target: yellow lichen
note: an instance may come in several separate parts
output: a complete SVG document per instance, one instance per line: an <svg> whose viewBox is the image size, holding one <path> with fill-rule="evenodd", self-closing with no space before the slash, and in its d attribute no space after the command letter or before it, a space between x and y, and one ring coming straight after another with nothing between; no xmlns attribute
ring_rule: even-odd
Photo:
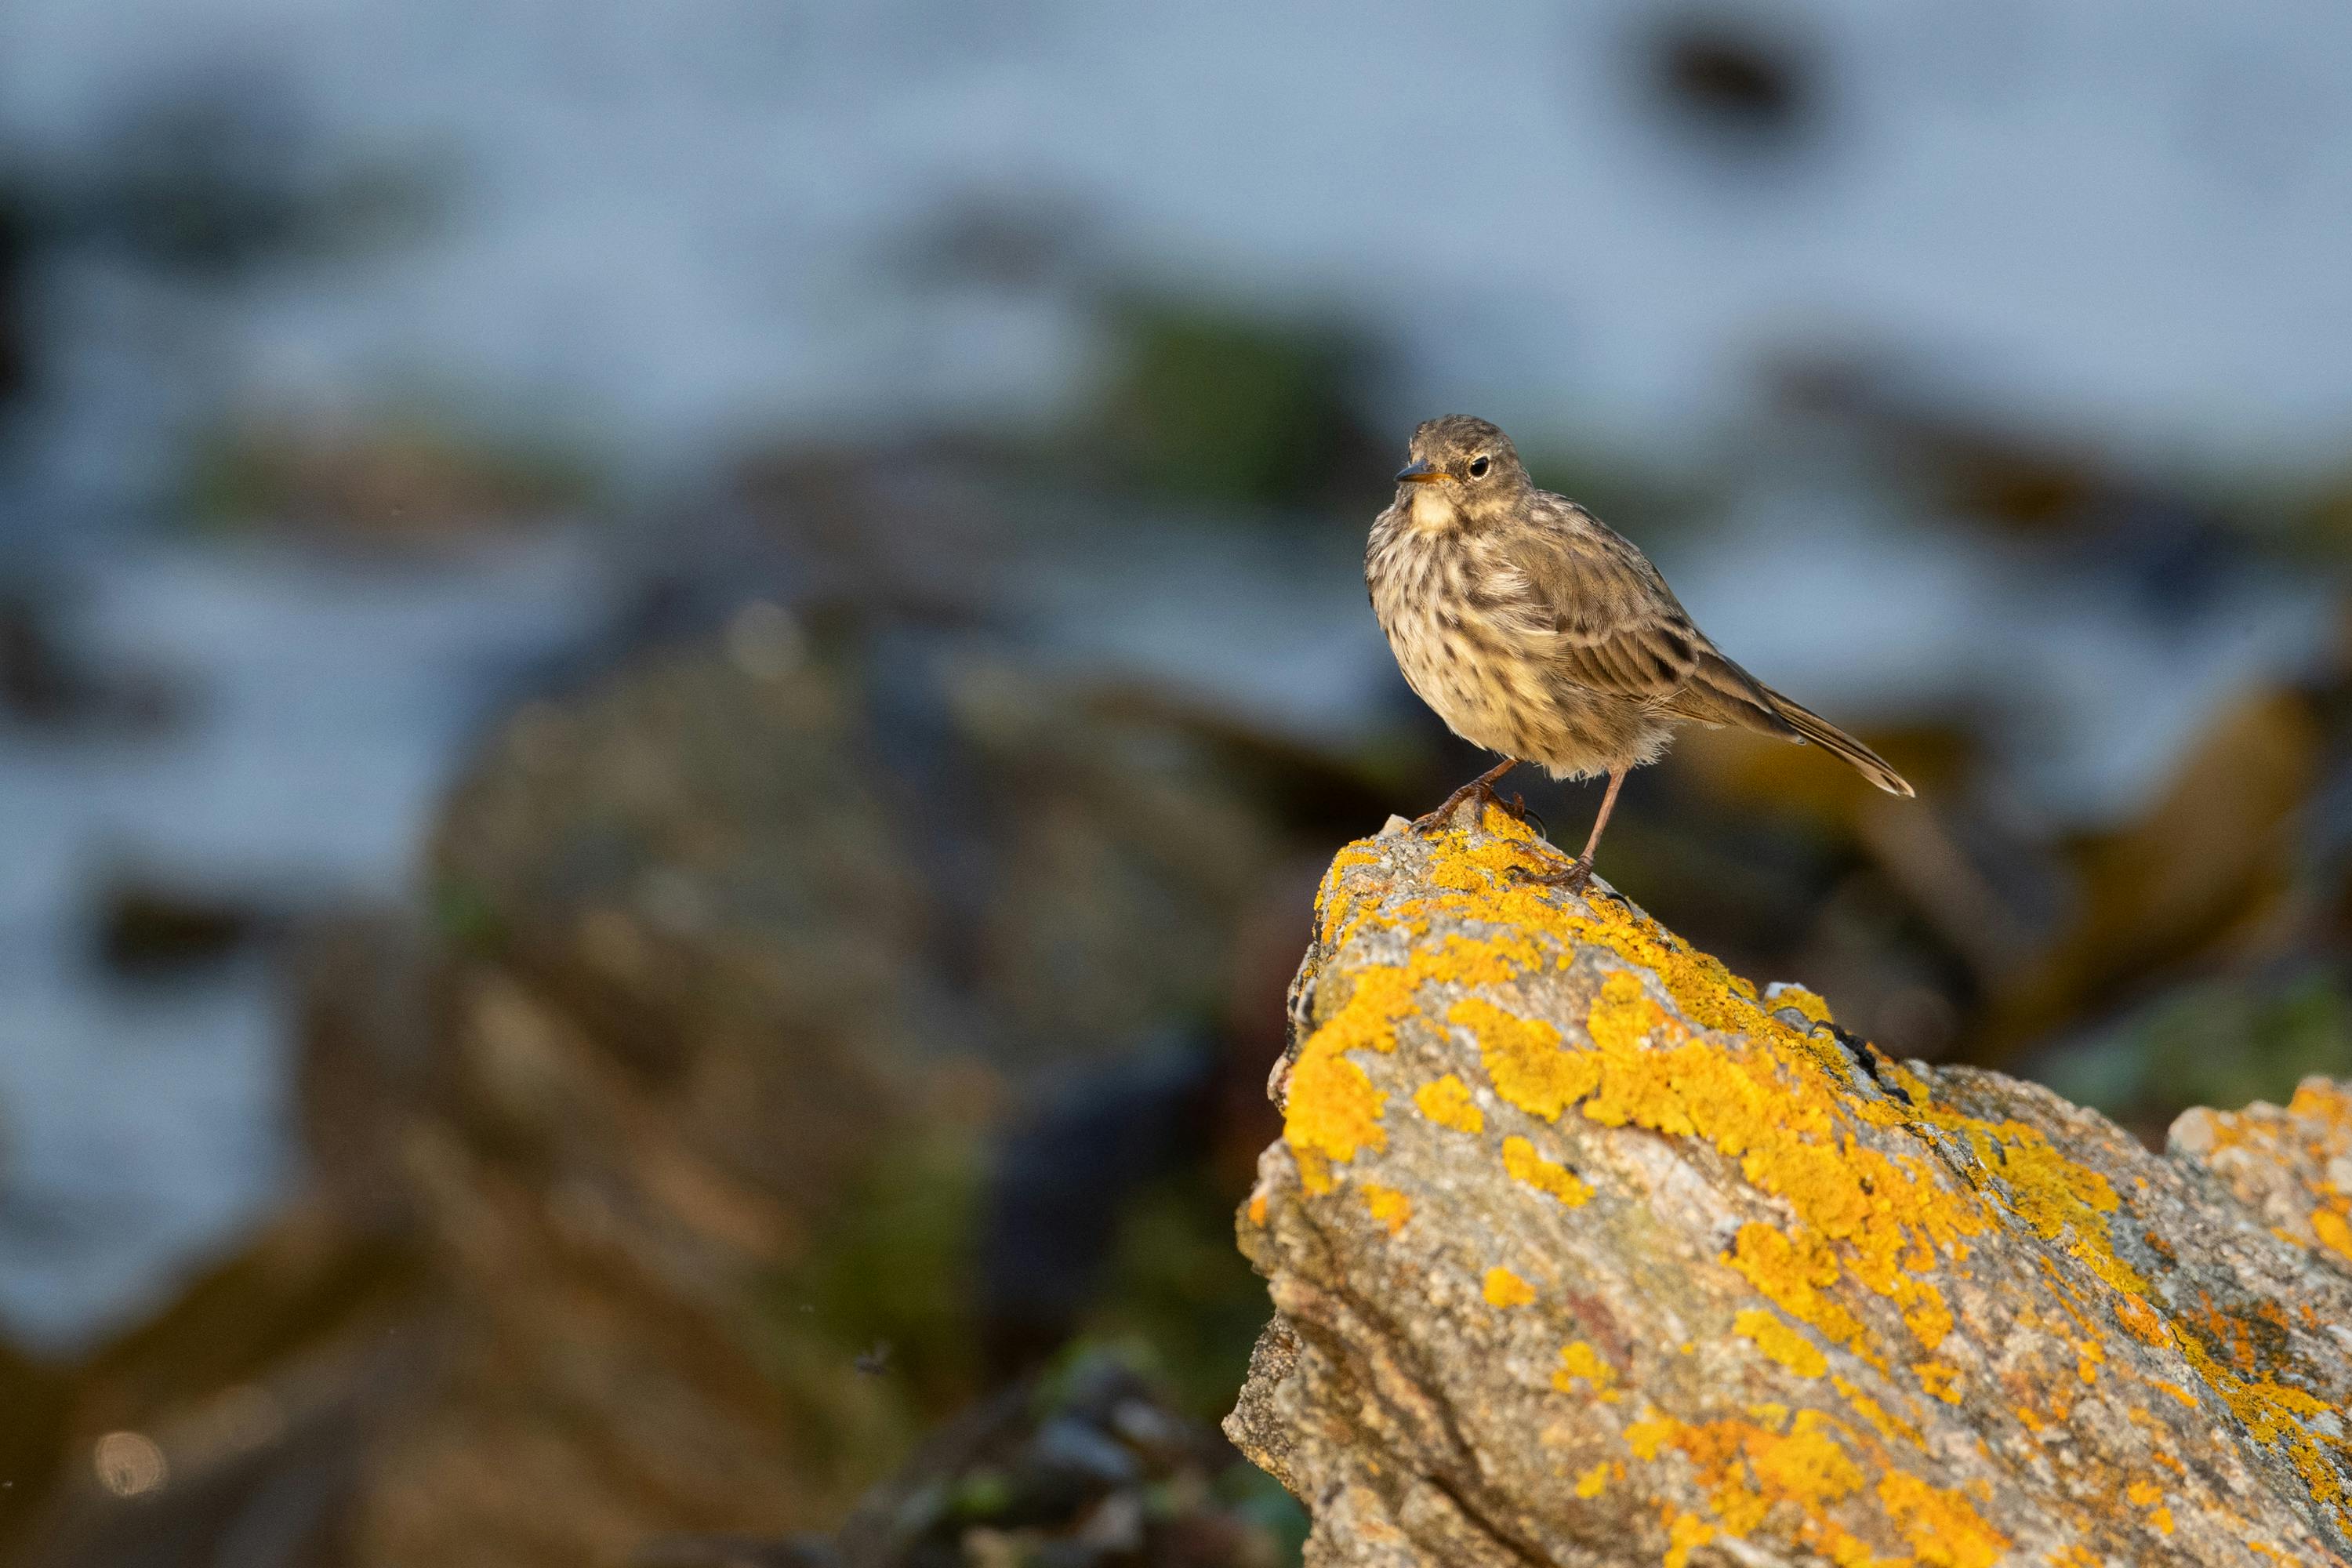
<svg viewBox="0 0 2352 1568"><path fill-rule="evenodd" d="M1454 936L1415 949L1404 965L1370 965L1346 973L1344 1000L1307 1039L1294 1066L1285 1103L1285 1138L1300 1161L1303 1185L1318 1194L1332 1190L1328 1163L1349 1162L1363 1151L1386 1148L1385 1130L1380 1124L1387 1096L1374 1088L1361 1066L1347 1058L1353 1051L1393 1052L1397 1025L1418 1011L1421 988L1433 981L1475 986L1504 982L1541 964L1554 947L1536 938L1531 927L1486 938ZM1339 885L1340 868L1336 864L1320 900L1324 942L1336 944L1374 913L1356 910ZM1357 865L1374 851L1350 851L1358 855Z"/></svg>
<svg viewBox="0 0 2352 1568"><path fill-rule="evenodd" d="M1859 1387L1840 1375L1832 1373L1831 1378L1832 1385L1849 1405L1887 1440L1905 1442L1916 1447L1921 1443L1921 1436L1916 1427L1889 1413L1878 1402L1861 1391Z"/></svg>
<svg viewBox="0 0 2352 1568"><path fill-rule="evenodd" d="M1959 1374L1957 1369L1947 1364L1931 1361L1924 1361L1914 1364L1912 1369L1926 1391L1933 1396L1948 1404L1957 1404L1960 1400L1957 1386Z"/></svg>
<svg viewBox="0 0 2352 1568"><path fill-rule="evenodd" d="M2161 1345L2169 1342L2160 1316L2145 1301L2134 1296L2117 1300L2112 1306L2116 1316L2125 1329L2144 1342Z"/></svg>
<svg viewBox="0 0 2352 1568"><path fill-rule="evenodd" d="M1624 1052L1639 1047L1652 1032L1664 1022L1664 1013L1634 973L1623 970L1610 973L1588 1012L1588 1028L1595 1045L1604 1052Z"/></svg>
<svg viewBox="0 0 2352 1568"><path fill-rule="evenodd" d="M1822 1292L1841 1277L1836 1256L1820 1238L1804 1234L1793 1238L1759 1221L1743 1225L1726 1260L1769 1300L1885 1371L1885 1360L1871 1348L1864 1325L1842 1305Z"/></svg>
<svg viewBox="0 0 2352 1568"><path fill-rule="evenodd" d="M1317 1053L1310 1047L1300 1058L1293 1072L1285 1110L1285 1137L1294 1150L1338 1162L1352 1160L1361 1149L1384 1149L1387 1136L1380 1121L1386 1098L1360 1066L1334 1053ZM1304 1183L1311 1192L1328 1192L1332 1184L1327 1170L1307 1165Z"/></svg>
<svg viewBox="0 0 2352 1568"><path fill-rule="evenodd" d="M1786 1531L1811 1553L1838 1564L1890 1568L1913 1561L1958 1568L1985 1568L2008 1544L1986 1525L1965 1498L1887 1466L1883 1453L1865 1456L1885 1472L1874 1489L1858 1449L1868 1441L1820 1411L1788 1412L1785 1406L1761 1405L1750 1412L1759 1419L1685 1423L1654 1414L1626 1427L1624 1436L1637 1459L1654 1463L1671 1447L1686 1458L1706 1500L1706 1516L1690 1515L1716 1531L1736 1538ZM1873 1500L1886 1529L1910 1544L1913 1559L1882 1559L1845 1520L1864 1522L1853 1510Z"/></svg>
<svg viewBox="0 0 2352 1568"><path fill-rule="evenodd" d="M2340 1504L2347 1496L2346 1481L2322 1443L2341 1448L2345 1439L2312 1432L2309 1425L2315 1419L2333 1423L2338 1418L2328 1405L2305 1392L2271 1380L2245 1378L2221 1363L2210 1348L2194 1332L2183 1332L2177 1341L2184 1355L2258 1442L2278 1446L2304 1480L2314 1500L2324 1506Z"/></svg>
<svg viewBox="0 0 2352 1568"><path fill-rule="evenodd" d="M1344 1003L1308 1040L1300 1060L1395 1048L1397 1024L1419 1010L1427 984L1491 985L1590 962L1575 944L1601 947L1633 967L1602 973L1584 1018L1590 1047L1482 996L1453 1000L1444 1022L1468 1032L1502 1102L1551 1121L1575 1109L1586 1121L1706 1142L1773 1202L1774 1222L1742 1225L1723 1259L1782 1313L1885 1374L1907 1364L1923 1397L1958 1398L1958 1370L1933 1353L1955 1328L1947 1267L1967 1260L1970 1238L2003 1226L2035 1238L2052 1260L2050 1296L2074 1321L2056 1332L2072 1385L2108 1373L2146 1383L2193 1410L2202 1395L2151 1375L2147 1355L2180 1355L2252 1439L2288 1459L2323 1509L2342 1510L2352 1468L2327 1403L2300 1387L2294 1364L2264 1363L2291 1325L2198 1313L2162 1298L2117 1248L2128 1218L2110 1181L2025 1121L1985 1118L1937 1100L1934 1084L1874 1053L1867 1086L1816 998L1786 991L1761 1004L1755 988L1643 916L1602 900L1565 907L1556 894L1512 884L1509 872L1551 855L1507 816L1489 809L1476 841L1454 829L1439 838L1429 872L1438 894L1386 901L1378 882L1328 883L1319 914L1327 944L1374 920L1426 940L1439 920L1466 920L1499 935L1419 941L1402 963L1349 971ZM1832 1446L1877 1479L1840 1507L1874 1499L1887 1526L1930 1568L1978 1568L2006 1548L1966 1498L1908 1475L1878 1444L1918 1445L1918 1428L1842 1377L1831 1383L1860 1422ZM1380 1093L1351 1062L1309 1080L1304 1109L1295 1071L1289 1133L1304 1185L1328 1191L1328 1163L1382 1147ZM1637 1457L1728 1443L1738 1464L1709 1460L1721 1497L1684 1531L1733 1529L1763 1485L1747 1442L1651 1414L1622 1433ZM2037 1432L2064 1428L2073 1405L2059 1385L2007 1384L2018 1421ZM1555 1385L1615 1399L1615 1370L1580 1340L1564 1351ZM1870 1560L1858 1537L1801 1505L1809 1548L1842 1565ZM2329 1192L2309 1224L2319 1243L2352 1254L2352 1214ZM2321 1084L2299 1091L2290 1111L2352 1126L2352 1098ZM1773 1331L1828 1365L1816 1343L1770 1313L1745 1308L1738 1316L1762 1350ZM1506 1168L1523 1182L1548 1169L1591 1191L1522 1139L1505 1142ZM1822 1429L1764 1466L1781 1488L1822 1453ZM1442 1079L1413 1095L1423 1114L1444 1126ZM1897 1321L1918 1350L1898 1357L1879 1324ZM1885 1133L1908 1134L1909 1145L1887 1148ZM2017 1401L2030 1386L2044 1409Z"/></svg>
<svg viewBox="0 0 2352 1568"><path fill-rule="evenodd" d="M1599 1495L1604 1489L1609 1479L1610 1464L1605 1461L1593 1466L1580 1476L1574 1485L1574 1494L1580 1499L1589 1500Z"/></svg>
<svg viewBox="0 0 2352 1568"><path fill-rule="evenodd" d="M1779 1441L1750 1446L1749 1460L1759 1488L1768 1500L1776 1493L1815 1506L1837 1500L1861 1489L1864 1475L1813 1412L1801 1415L1794 1429Z"/></svg>
<svg viewBox="0 0 2352 1568"><path fill-rule="evenodd" d="M1591 1197L1592 1188L1566 1167L1546 1159L1528 1140L1514 1134L1504 1141L1503 1156L1506 1172L1513 1178L1546 1193L1569 1207L1580 1206Z"/></svg>
<svg viewBox="0 0 2352 1568"><path fill-rule="evenodd" d="M1612 1388L1617 1377L1614 1368L1588 1343L1580 1340L1564 1346L1560 1352L1560 1368L1552 1375L1553 1387L1564 1393L1572 1393L1577 1380L1584 1382L1598 1399L1604 1403L1614 1403L1620 1396ZM1632 1440L1630 1428L1627 1439Z"/></svg>
<svg viewBox="0 0 2352 1568"><path fill-rule="evenodd" d="M1468 1133L1483 1132L1486 1119L1460 1078L1449 1073L1421 1087L1414 1095L1415 1105L1426 1119L1443 1127Z"/></svg>
<svg viewBox="0 0 2352 1568"><path fill-rule="evenodd" d="M1987 1524L1965 1499L1954 1492L1937 1489L1903 1471L1894 1471L1882 1478L1875 1489L1879 1500L1920 1562L1937 1568L1990 1568L2008 1548L2008 1540Z"/></svg>
<svg viewBox="0 0 2352 1568"><path fill-rule="evenodd" d="M1682 1426L1681 1422L1660 1416L1649 1416L1628 1425L1622 1435L1637 1458L1645 1461L1654 1460L1664 1445L1672 1439ZM1557 1384L1563 1374L1554 1374Z"/></svg>
<svg viewBox="0 0 2352 1568"><path fill-rule="evenodd" d="M1831 1242L1852 1247L1845 1265L1868 1288L1893 1300L1919 1343L1932 1350L1953 1322L1939 1287L1918 1273L1946 1257L1965 1257L1963 1237L1982 1231L1986 1223L1974 1196L1948 1191L1918 1160L1903 1161L1836 1141L1833 1094L1792 1097L1791 1074L1819 1076L1813 1058L1753 1059L1706 1041L1652 1038L1679 1030L1635 975L1620 970L1605 976L1586 1018L1595 1049L1578 1053L1559 1046L1556 1031L1472 1000L1457 1005L1450 1016L1475 1028L1499 1090L1516 1105L1549 1117L1580 1089L1582 1115L1604 1125L1637 1125L1671 1134L1699 1137L1739 1159L1748 1180L1795 1205L1809 1234L1791 1238L1817 1287L1834 1284L1842 1269ZM1867 1345L1859 1321L1815 1291L1804 1297L1822 1316L1758 1280L1759 1288L1793 1315L1884 1363Z"/></svg>
<svg viewBox="0 0 2352 1568"><path fill-rule="evenodd" d="M2290 1115L2322 1122L2340 1131L2352 1131L2352 1093L2337 1083L2326 1078L2313 1077L2303 1080L2293 1094L2286 1109Z"/></svg>
<svg viewBox="0 0 2352 1568"><path fill-rule="evenodd" d="M1788 1048L1773 1056L1774 1075L1736 1050L1669 1045L1638 1051L1649 1063L1619 1083L1607 1043L1642 1040L1656 1030L1636 986L1605 984L1591 1011L1596 1040L1606 1061L1601 1089L1584 1107L1591 1118L1702 1136L1727 1153L1740 1154L1743 1173L1759 1187L1794 1204L1803 1225L1784 1236L1756 1226L1743 1232L1729 1260L1783 1310L1884 1366L1859 1320L1825 1293L1845 1273L1894 1301L1917 1342L1932 1351L1953 1325L1941 1289L1920 1271L1966 1257L1965 1238L1987 1227L1983 1198L1989 1196L2045 1239L2056 1239L2118 1293L2111 1305L2119 1322L2145 1339L2155 1323L2145 1281L2116 1257L2103 1220L2118 1204L2104 1177L2061 1156L2041 1131L2015 1121L1990 1123L1937 1107L1925 1081L1894 1068L1909 1099L1903 1108L1843 1097L1845 1111L1875 1126L1910 1122L1964 1135L1985 1169L2000 1172L1978 1193L1953 1191L1923 1162L1838 1143L1829 1131L1842 1098L1822 1082L1820 1053L1784 1022L1756 1009L1740 1017L1746 993L1723 984L1715 964L1643 921L1570 921L1585 936L1656 968L1686 1011Z"/></svg>
<svg viewBox="0 0 2352 1568"><path fill-rule="evenodd" d="M1471 1029L1477 1041L1483 1064L1500 1099L1528 1113L1555 1121L1565 1108L1592 1091L1598 1078L1598 1067L1591 1054L1564 1048L1559 1030L1547 1022L1519 1018L1481 998L1472 997L1456 1004L1447 1014L1447 1022Z"/></svg>
<svg viewBox="0 0 2352 1568"><path fill-rule="evenodd" d="M1377 1184L1366 1182L1359 1184L1370 1214L1393 1236L1407 1223L1412 1214L1412 1204L1409 1194Z"/></svg>
<svg viewBox="0 0 2352 1568"><path fill-rule="evenodd" d="M1483 1297L1488 1305L1501 1309L1518 1307L1535 1301L1537 1294L1533 1287L1507 1268L1497 1266L1487 1269L1483 1281Z"/></svg>
<svg viewBox="0 0 2352 1568"><path fill-rule="evenodd" d="M1669 1524L1669 1549L1663 1560L1663 1568L1686 1568L1691 1553L1696 1548L1710 1542L1716 1535L1715 1529L1687 1511L1675 1514Z"/></svg>
<svg viewBox="0 0 2352 1568"><path fill-rule="evenodd" d="M2174 1523L2170 1510L2162 1504L2163 1489L2155 1483L2143 1480L2130 1483L2126 1489L2126 1496L2135 1506L2150 1510L2149 1522L2160 1534L2172 1534Z"/></svg>
<svg viewBox="0 0 2352 1568"><path fill-rule="evenodd" d="M1832 1014L1825 999L1817 994L1800 986L1785 985L1771 999L1770 1005L1775 1011L1786 1008L1797 1011L1813 1024L1830 1024L1832 1020Z"/></svg>
<svg viewBox="0 0 2352 1568"><path fill-rule="evenodd" d="M1769 1311L1759 1309L1745 1309L1736 1316L1734 1331L1754 1342L1763 1353L1800 1377L1812 1378L1823 1375L1828 1370L1827 1359L1808 1339Z"/></svg>

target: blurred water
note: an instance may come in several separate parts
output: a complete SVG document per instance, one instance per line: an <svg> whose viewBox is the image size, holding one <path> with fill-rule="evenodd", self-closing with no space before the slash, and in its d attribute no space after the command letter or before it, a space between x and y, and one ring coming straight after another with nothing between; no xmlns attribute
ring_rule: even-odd
<svg viewBox="0 0 2352 1568"><path fill-rule="evenodd" d="M1041 660L1081 678L1125 677L1156 682L1277 733L1342 749L1360 742L1383 704L1402 695L1401 682L1377 624L1367 610L1361 575L1362 543L1351 530L1241 525L1171 516L1133 531L1059 533L1016 574L1012 606Z"/></svg>
<svg viewBox="0 0 2352 1568"><path fill-rule="evenodd" d="M93 584L81 643L95 661L162 669L190 693L187 721L149 735L7 734L0 742L0 1322L32 1344L66 1349L148 1300L276 1195L286 1173L282 1008L269 963L253 956L185 981L131 982L102 975L91 952L93 878L112 866L284 911L348 896L391 898L405 893L418 841L468 733L551 658L602 626L607 589L596 561L578 540L559 534L433 565L339 563L288 549L148 548L117 558Z"/></svg>
<svg viewBox="0 0 2352 1568"><path fill-rule="evenodd" d="M1507 0L1433 13L1396 0L1339 11L1207 2L1118 7L1052 0L975 8L939 0L791 5L700 0L655 6L506 0L16 0L0 10L0 130L65 159L144 95L211 79L254 98L279 81L317 121L326 153L412 156L448 176L441 232L373 266L283 277L227 299L199 360L206 400L329 407L418 390L593 435L614 454L670 458L772 423L1033 414L1083 392L1084 301L909 279L911 237L959 203L1031 212L1096 271L1307 304L1366 320L1406 346L1413 384L1438 400L1680 455L1747 400L1757 358L1795 345L1886 350L1985 405L2166 458L2230 462L2339 451L2352 407L2340 354L2352 307L2352 12L2308 0L2255 8L2207 0L1874 4L1833 0L1748 11L1800 61L1805 113L1782 134L1717 134L1659 108L1656 31L1674 11L1631 0L1569 6ZM152 353L100 366L94 347L70 389L104 420L139 405ZM131 328L66 288L94 341Z"/></svg>
<svg viewBox="0 0 2352 1568"><path fill-rule="evenodd" d="M1900 530L1885 526L1885 504L1847 489L1801 483L1759 485L1695 548L1660 552L1680 598L1715 639L1762 679L1860 727L1925 715L1963 715L1987 740L2007 803L2051 834L2104 829L2143 812L2222 706L2250 691L2315 670L2333 638L2339 587L2325 577L2269 563L2236 562L2188 601L2154 614L2120 575L2060 568L2045 543L1921 517Z"/></svg>

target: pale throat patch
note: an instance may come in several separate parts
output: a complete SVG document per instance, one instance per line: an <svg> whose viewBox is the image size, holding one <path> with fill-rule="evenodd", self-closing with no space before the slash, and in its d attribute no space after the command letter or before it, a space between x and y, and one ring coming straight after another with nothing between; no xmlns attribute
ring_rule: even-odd
<svg viewBox="0 0 2352 1568"><path fill-rule="evenodd" d="M1424 485L1415 487L1411 502L1410 521L1413 528L1421 531L1442 531L1454 528L1458 521L1455 508L1434 486Z"/></svg>

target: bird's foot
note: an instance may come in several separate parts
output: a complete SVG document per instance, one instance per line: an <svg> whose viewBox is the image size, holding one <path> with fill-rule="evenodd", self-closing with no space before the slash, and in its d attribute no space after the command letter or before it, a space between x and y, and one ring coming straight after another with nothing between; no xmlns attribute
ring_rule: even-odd
<svg viewBox="0 0 2352 1568"><path fill-rule="evenodd" d="M1444 832L1458 809L1466 802L1475 800L1479 805L1474 820L1483 820L1485 805L1492 805L1507 811L1500 797L1484 778L1464 784L1430 813L1413 820L1412 828L1423 837L1433 837Z"/></svg>
<svg viewBox="0 0 2352 1568"><path fill-rule="evenodd" d="M1546 872L1530 871L1523 866L1512 866L1509 873L1514 882L1528 886L1559 886L1581 894L1587 890L1592 876L1592 866L1589 860L1579 857L1559 870Z"/></svg>
<svg viewBox="0 0 2352 1568"><path fill-rule="evenodd" d="M1588 858L1580 856L1560 869L1549 872L1536 872L1520 866L1512 867L1508 874L1515 886L1560 886L1587 899L1606 899L1632 913L1634 907L1623 895L1605 887L1596 890L1591 886L1593 874L1592 861Z"/></svg>

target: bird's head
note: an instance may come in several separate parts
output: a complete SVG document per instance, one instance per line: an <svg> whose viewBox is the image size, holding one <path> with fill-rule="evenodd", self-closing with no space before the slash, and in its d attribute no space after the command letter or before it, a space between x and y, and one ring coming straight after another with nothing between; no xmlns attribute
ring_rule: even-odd
<svg viewBox="0 0 2352 1568"><path fill-rule="evenodd" d="M1417 513L1434 501L1444 510L1473 516L1510 506L1531 484L1513 445L1499 428L1485 420L1467 416L1451 415L1422 423L1410 441L1408 464L1397 475L1400 503L1411 505Z"/></svg>

